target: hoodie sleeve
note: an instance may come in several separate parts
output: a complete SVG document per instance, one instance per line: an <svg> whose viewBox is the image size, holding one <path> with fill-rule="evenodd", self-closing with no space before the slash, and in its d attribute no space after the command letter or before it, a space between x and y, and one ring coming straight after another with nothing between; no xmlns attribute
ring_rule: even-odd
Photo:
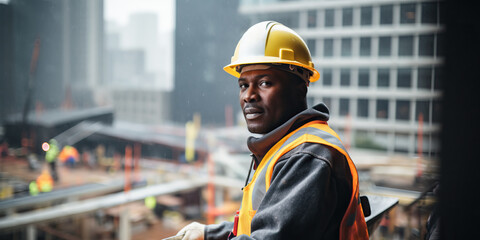
<svg viewBox="0 0 480 240"><path fill-rule="evenodd" d="M255 215L252 220L251 232L251 236L242 235L235 238L236 240L245 239L260 239L264 240L273 239L277 240L288 239L338 239L338 230L344 210L340 210L341 214L338 214L339 209L342 209L344 200L338 200L338 192L336 180L333 176L333 171L328 161L319 156L310 153L298 152L288 158L280 160L275 166L271 184Z"/></svg>
<svg viewBox="0 0 480 240"><path fill-rule="evenodd" d="M225 221L219 224L210 225L206 225L204 239L209 240L226 240L228 237L233 228L233 224L234 223Z"/></svg>

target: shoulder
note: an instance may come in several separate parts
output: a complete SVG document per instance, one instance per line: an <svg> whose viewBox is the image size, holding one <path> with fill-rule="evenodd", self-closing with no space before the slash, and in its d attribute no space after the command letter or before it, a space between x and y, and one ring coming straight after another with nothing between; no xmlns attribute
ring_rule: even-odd
<svg viewBox="0 0 480 240"><path fill-rule="evenodd" d="M337 162L342 161L342 162L346 159L342 154L335 149L331 147L322 144L316 143L312 143L309 142L301 144L283 155L278 161L279 162L298 159L299 158L308 158L313 160L322 161L328 164L329 167L332 168L340 163Z"/></svg>
<svg viewBox="0 0 480 240"><path fill-rule="evenodd" d="M292 169L309 168L309 171L316 172L318 173L327 171L332 173L333 177L339 179L349 185L352 179L352 178L347 160L345 156L337 150L324 144L306 142L308 143L301 144L283 155L277 162L274 172L278 172L285 167L290 170Z"/></svg>

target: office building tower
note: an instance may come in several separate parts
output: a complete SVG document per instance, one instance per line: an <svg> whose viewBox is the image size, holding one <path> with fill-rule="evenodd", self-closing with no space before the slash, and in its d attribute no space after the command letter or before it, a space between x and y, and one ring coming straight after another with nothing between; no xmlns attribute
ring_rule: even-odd
<svg viewBox="0 0 480 240"><path fill-rule="evenodd" d="M311 52L315 66L321 73L320 81L311 84L308 95L309 106L323 101L329 107L331 115L330 125L339 132L345 143L354 147L384 150L390 153L403 153L414 155L421 149L423 156L432 156L439 152L438 141L439 133L441 85L444 56L443 44L444 28L444 3L440 1L425 0L413 1L346 0L330 1L269 1L243 0L240 5L239 12L250 19L251 24L266 20L274 20L282 23L298 32L305 40Z"/></svg>

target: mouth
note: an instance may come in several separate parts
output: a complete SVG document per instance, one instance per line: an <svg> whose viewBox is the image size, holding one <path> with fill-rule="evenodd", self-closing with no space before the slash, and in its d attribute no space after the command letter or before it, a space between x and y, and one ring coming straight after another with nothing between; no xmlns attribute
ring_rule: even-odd
<svg viewBox="0 0 480 240"><path fill-rule="evenodd" d="M246 107L248 108L244 108L244 115L247 120L252 120L256 118L257 118L263 114L263 110L259 109L260 108L250 107Z"/></svg>

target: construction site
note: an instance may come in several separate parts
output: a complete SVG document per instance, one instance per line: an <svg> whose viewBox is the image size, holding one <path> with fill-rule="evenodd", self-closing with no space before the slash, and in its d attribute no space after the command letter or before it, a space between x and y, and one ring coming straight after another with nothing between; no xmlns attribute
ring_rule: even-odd
<svg viewBox="0 0 480 240"><path fill-rule="evenodd" d="M248 171L250 155L242 141L249 136L243 126L218 129L201 128L200 118L195 118L185 126L166 126L161 129L129 124L114 124L112 112L106 107L87 110L62 110L30 114L27 123L29 131L19 131L22 121L14 117L8 121L5 130L6 140L2 142L0 168L1 175L0 228L0 238L5 239L160 239L175 235L183 226L193 221L211 224L225 220L231 220L239 207L245 178ZM434 160L421 158L411 159L401 156L387 156L383 153L358 149L349 149L359 172L361 195L368 197L372 214L367 219L371 236L377 239L403 239L408 236L419 240L425 233L425 223L435 204L433 188L438 170ZM45 159L49 149L46 149L50 139L56 139L60 151L54 171Z"/></svg>
<svg viewBox="0 0 480 240"><path fill-rule="evenodd" d="M440 50L419 51L442 44L443 23L437 22L443 5L437 1L402 2L388 1L343 1L341 5L306 2L297 6L287 1L271 1L272 5L250 4L257 1L232 1L224 6L222 1L196 2L175 0L164 6L156 2L141 11L127 13L130 23L120 27L107 14L128 5L117 1L41 1L13 0L0 2L0 34L0 84L0 239L163 239L176 235L178 231L191 222L210 224L233 220L239 208L251 160L246 141L251 134L246 128L243 116L238 117L237 80L226 80L221 70L249 21L272 18L286 21L303 34L322 72L322 83L312 86L307 99L309 106L323 101L331 111L329 124L340 136L358 171L361 201L370 239L425 239L428 220L438 208L439 140L440 123L445 123L440 110L443 57ZM155 24L167 11L149 12L152 8L168 9L173 28L157 29ZM460 161L455 150L442 148L443 154L455 151L455 160ZM156 40L155 47L144 39ZM450 190L458 188L451 180ZM130 46L122 46L121 41L129 42ZM361 17L363 23L352 24ZM454 173L450 180L460 179ZM204 41L207 47L197 48ZM129 8L139 7L137 2Z"/></svg>

